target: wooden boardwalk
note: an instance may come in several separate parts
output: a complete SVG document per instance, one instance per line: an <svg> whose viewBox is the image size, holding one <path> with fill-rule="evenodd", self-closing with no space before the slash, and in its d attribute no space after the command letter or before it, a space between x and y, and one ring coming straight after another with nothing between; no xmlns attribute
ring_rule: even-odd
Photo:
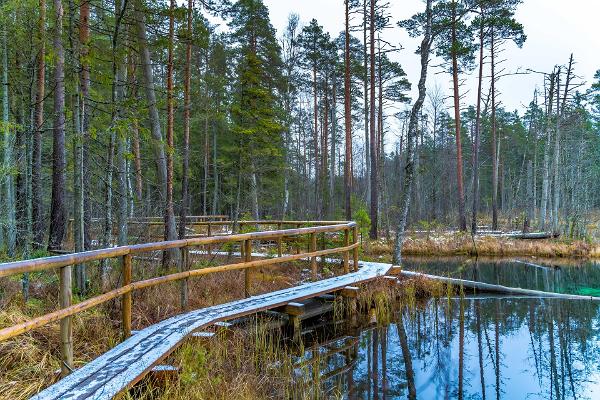
<svg viewBox="0 0 600 400"><path fill-rule="evenodd" d="M57 399L110 399L137 382L147 373L176 349L182 342L196 331L220 321L228 320L274 308L296 301L302 300L337 291L346 287L370 281L386 274L392 265L378 263L360 262L358 271L337 277L309 283L287 289L198 310L175 316L142 330L104 354L33 397L38 400Z"/></svg>

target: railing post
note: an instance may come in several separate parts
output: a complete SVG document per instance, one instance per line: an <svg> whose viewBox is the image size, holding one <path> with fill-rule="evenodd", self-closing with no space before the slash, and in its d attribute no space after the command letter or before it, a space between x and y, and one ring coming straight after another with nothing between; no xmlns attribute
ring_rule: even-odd
<svg viewBox="0 0 600 400"><path fill-rule="evenodd" d="M310 257L311 263L311 268L312 276L313 280L317 281L317 258L316 256L312 256ZM310 236L310 243L309 252L315 252L317 247L317 237L315 233L311 233Z"/></svg>
<svg viewBox="0 0 600 400"><path fill-rule="evenodd" d="M278 257L281 257L282 255L282 236L278 236L277 241L277 245ZM280 223L277 224L277 229L278 231L282 229L282 224Z"/></svg>
<svg viewBox="0 0 600 400"><path fill-rule="evenodd" d="M61 352L62 361L61 366L61 376L64 377L68 375L73 369L73 351L72 318L69 316L60 320ZM66 266L61 268L60 269L60 286L59 299L60 307L64 309L72 305L72 274L71 276L72 266Z"/></svg>
<svg viewBox="0 0 600 400"><path fill-rule="evenodd" d="M349 250L345 250L343 254L343 266L344 274L348 274L349 272ZM349 246L349 228L348 228L344 230L344 246L347 247Z"/></svg>
<svg viewBox="0 0 600 400"><path fill-rule="evenodd" d="M207 230L207 236L210 237L212 236L212 226L211 221L208 221ZM212 252L212 245L210 244L208 244L207 251L209 256L211 256Z"/></svg>
<svg viewBox="0 0 600 400"><path fill-rule="evenodd" d="M250 297L251 276L251 272L250 268L245 268L245 298ZM252 260L251 249L251 240L245 240L244 243L244 262L249 262Z"/></svg>
<svg viewBox="0 0 600 400"><path fill-rule="evenodd" d="M301 246L300 242L297 241L299 240L296 240L297 244L296 249L296 254L300 254L301 250L300 249L300 244ZM296 228L299 229L301 228L301 224L296 224Z"/></svg>
<svg viewBox="0 0 600 400"><path fill-rule="evenodd" d="M181 280L181 285L180 289L181 293L180 296L180 300L181 310L183 311L187 310L188 306L188 278ZM189 250L187 246L181 248L180 267L180 272L189 271L190 267L189 262Z"/></svg>
<svg viewBox="0 0 600 400"><path fill-rule="evenodd" d="M122 331L123 339L127 339L131 335L132 321L132 291L127 293L123 294L121 299L122 303ZM131 254L127 254L122 257L122 268L123 282L122 286L126 286L131 284L132 274L132 258Z"/></svg>
<svg viewBox="0 0 600 400"><path fill-rule="evenodd" d="M358 270L358 262L359 250L358 245L359 241L358 236L358 227L356 224L353 228L353 244L356 246L353 250L353 259L354 271L357 272Z"/></svg>

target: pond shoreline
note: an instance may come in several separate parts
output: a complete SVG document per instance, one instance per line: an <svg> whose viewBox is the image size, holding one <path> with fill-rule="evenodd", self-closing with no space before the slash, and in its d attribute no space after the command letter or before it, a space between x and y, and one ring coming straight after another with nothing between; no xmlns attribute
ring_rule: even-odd
<svg viewBox="0 0 600 400"><path fill-rule="evenodd" d="M600 244L581 241L569 241L562 239L542 239L538 240L518 239L494 236L477 236L473 238L470 234L450 232L433 232L429 234L417 233L410 233L407 237L403 246L402 255L407 256L431 256L494 257L532 257L552 259L600 259ZM393 240L382 240L369 243L369 248L364 254L376 258L380 256L391 257L393 246Z"/></svg>

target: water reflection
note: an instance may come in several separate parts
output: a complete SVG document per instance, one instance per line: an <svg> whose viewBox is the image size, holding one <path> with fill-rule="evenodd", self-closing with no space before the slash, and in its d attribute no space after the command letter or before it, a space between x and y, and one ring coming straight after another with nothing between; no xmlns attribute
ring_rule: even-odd
<svg viewBox="0 0 600 400"><path fill-rule="evenodd" d="M404 308L396 313L394 322L387 326L337 334L339 338L308 350L302 358L312 364L311 373L314 382L319 382L330 397L354 399L564 399L600 399L600 316L597 304L586 301L569 301L553 299L481 297L467 299L432 299L425 304L412 309Z"/></svg>
<svg viewBox="0 0 600 400"><path fill-rule="evenodd" d="M404 266L407 270L476 281L507 286L553 292L594 296L600 297L600 264L593 262L582 262L568 265L538 261L534 262L527 260L498 260L480 261L467 258L463 259L441 259L437 260L405 259Z"/></svg>

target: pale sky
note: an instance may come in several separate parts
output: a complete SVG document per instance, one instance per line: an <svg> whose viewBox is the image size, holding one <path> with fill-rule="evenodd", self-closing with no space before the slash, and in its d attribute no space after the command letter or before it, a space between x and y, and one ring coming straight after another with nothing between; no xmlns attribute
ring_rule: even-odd
<svg viewBox="0 0 600 400"><path fill-rule="evenodd" d="M527 40L521 50L512 44L507 45L503 56L508 60L504 63L507 71L524 70L528 68L538 71L551 71L554 65L563 65L567 63L570 54L574 53L576 63L575 71L586 83L586 88L591 85L595 71L600 69L600 0L524 0L523 4L517 9L516 19L524 25ZM288 16L292 11L300 15L301 23L306 24L314 17L335 38L343 28L344 16L344 0L264 0L270 11L271 21L279 37L286 25ZM385 34L386 40L392 43L400 44L405 48L394 58L401 63L414 87L419 77L419 59L414 53L419 42L412 39L400 28L396 27L395 22L409 17L415 13L424 9L423 0L390 0L394 27ZM534 88L542 84L541 75L518 75L503 78L499 84L499 89L502 93L499 99L508 110L513 110L529 103L532 99ZM428 80L428 88L437 84L447 89L451 88L449 78L443 74L430 74ZM472 105L475 101L476 81L474 72L466 82L463 91L468 91L466 101Z"/></svg>

